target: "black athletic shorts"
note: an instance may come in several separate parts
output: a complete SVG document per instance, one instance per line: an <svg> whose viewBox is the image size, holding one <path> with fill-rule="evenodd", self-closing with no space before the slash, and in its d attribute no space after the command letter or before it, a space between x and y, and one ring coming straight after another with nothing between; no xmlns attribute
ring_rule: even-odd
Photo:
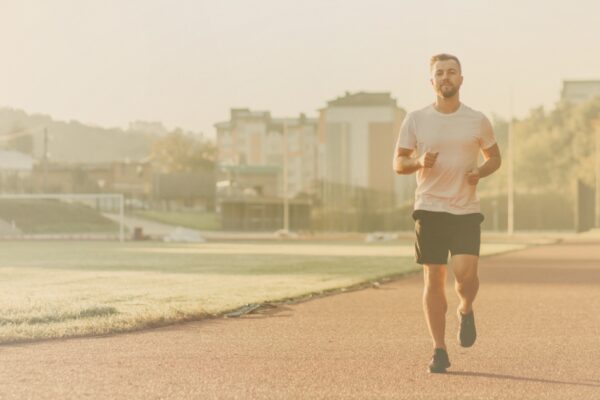
<svg viewBox="0 0 600 400"><path fill-rule="evenodd" d="M436 212L421 210L414 210L413 217L415 224L416 240L415 244L416 262L420 264L446 264L448 260L448 252L452 255L462 254L479 255L481 230L480 225L484 218L481 213L477 213L462 215L457 215L444 212Z"/></svg>

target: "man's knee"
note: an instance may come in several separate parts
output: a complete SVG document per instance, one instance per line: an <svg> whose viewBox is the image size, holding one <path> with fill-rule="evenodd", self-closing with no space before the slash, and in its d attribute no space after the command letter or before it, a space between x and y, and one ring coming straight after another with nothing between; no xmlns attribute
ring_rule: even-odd
<svg viewBox="0 0 600 400"><path fill-rule="evenodd" d="M465 269L459 272L460 273L455 273L455 280L457 285L472 285L478 282L478 272L476 266L475 268Z"/></svg>
<svg viewBox="0 0 600 400"><path fill-rule="evenodd" d="M478 279L477 271L475 270L473 271L468 271L461 274L455 274L455 279L457 284L460 285L469 285L475 283Z"/></svg>
<svg viewBox="0 0 600 400"><path fill-rule="evenodd" d="M454 256L452 262L452 267L457 284L468 284L474 282L478 279L478 257L474 256L466 255Z"/></svg>
<svg viewBox="0 0 600 400"><path fill-rule="evenodd" d="M443 290L446 280L446 276L447 274L445 265L425 265L424 267L425 283L426 287L431 290Z"/></svg>

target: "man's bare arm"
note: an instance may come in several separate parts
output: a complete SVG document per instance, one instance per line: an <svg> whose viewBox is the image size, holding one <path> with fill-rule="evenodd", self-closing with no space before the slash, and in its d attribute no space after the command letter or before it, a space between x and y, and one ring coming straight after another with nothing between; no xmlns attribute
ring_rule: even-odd
<svg viewBox="0 0 600 400"><path fill-rule="evenodd" d="M412 149L398 148L393 163L394 171L398 174L410 174L422 168L431 168L435 163L438 153L427 152L418 158L412 156L414 152Z"/></svg>
<svg viewBox="0 0 600 400"><path fill-rule="evenodd" d="M393 167L394 171L398 174L410 174L420 169L420 165L418 164L418 160L412 156L414 151L412 149L398 148L395 156L393 162Z"/></svg>
<svg viewBox="0 0 600 400"><path fill-rule="evenodd" d="M501 165L501 157L499 148L497 144L495 144L487 149L482 150L484 157L484 162L479 168L479 177L482 178L490 175L496 171Z"/></svg>

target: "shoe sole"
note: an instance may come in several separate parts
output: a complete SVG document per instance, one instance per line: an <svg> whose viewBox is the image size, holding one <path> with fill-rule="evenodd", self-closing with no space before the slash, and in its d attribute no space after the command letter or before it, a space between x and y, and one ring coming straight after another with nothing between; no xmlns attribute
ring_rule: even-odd
<svg viewBox="0 0 600 400"><path fill-rule="evenodd" d="M428 371L429 373L438 374L447 373L447 372L446 368L442 369L435 369L429 368Z"/></svg>
<svg viewBox="0 0 600 400"><path fill-rule="evenodd" d="M437 368L433 368L430 366L428 366L428 372L431 373L445 373L447 372L447 368L451 368L451 364L449 362L445 367Z"/></svg>

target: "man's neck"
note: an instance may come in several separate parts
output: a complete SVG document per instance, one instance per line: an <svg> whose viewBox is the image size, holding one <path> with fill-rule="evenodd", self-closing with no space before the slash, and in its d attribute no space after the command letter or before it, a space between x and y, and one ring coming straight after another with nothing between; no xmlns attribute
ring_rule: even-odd
<svg viewBox="0 0 600 400"><path fill-rule="evenodd" d="M446 98L438 96L434 105L436 110L441 113L448 114L456 112L460 106L460 102L458 94L450 98Z"/></svg>

